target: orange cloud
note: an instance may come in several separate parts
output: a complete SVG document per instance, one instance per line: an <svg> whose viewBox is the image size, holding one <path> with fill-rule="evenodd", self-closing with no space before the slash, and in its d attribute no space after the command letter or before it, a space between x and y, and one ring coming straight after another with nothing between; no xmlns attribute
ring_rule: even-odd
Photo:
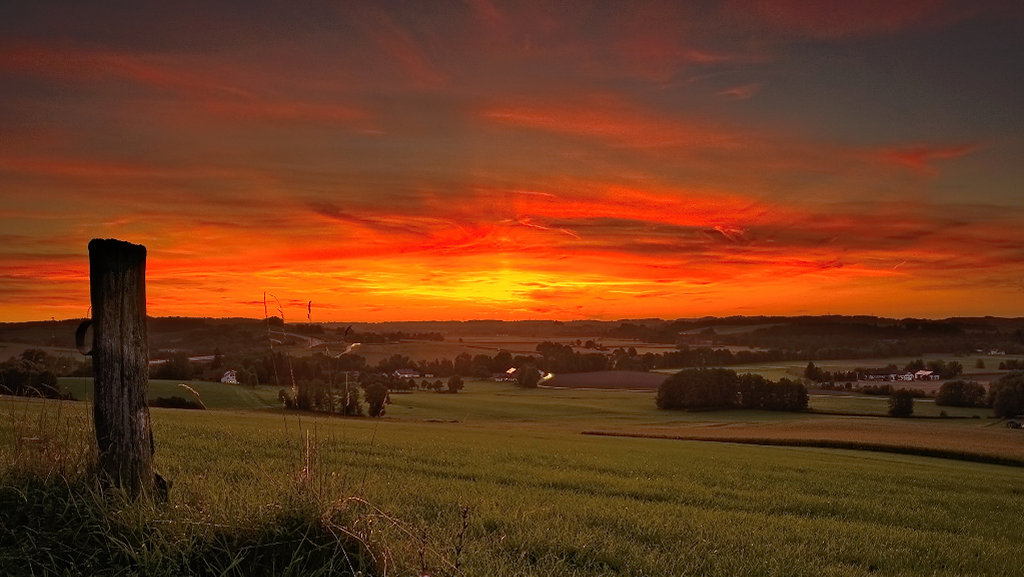
<svg viewBox="0 0 1024 577"><path fill-rule="evenodd" d="M1018 273L1024 266L1016 168L998 165L1020 155L1014 107L990 105L1017 102L1011 83L989 79L954 60L901 77L899 90L878 90L877 64L899 70L927 63L898 60L902 51L929 54L941 43L974 38L975 26L952 26L979 10L990 15L1000 6L939 0L857 4L730 0L708 4L662 1L625 5L472 0L451 4L441 16L423 5L364 2L303 9L258 5L221 28L233 7L160 18L132 27L131 18L92 7L56 23L47 11L24 5L36 23L1 37L0 205L0 319L79 315L87 303L85 246L90 238L115 235L150 247L151 313L259 316L262 291L272 291L288 307L313 299L331 319L575 316L612 317L781 312L963 313L968 305L1022 314ZM920 80L940 79L946 67L959 73L955 98ZM889 127L894 109L919 111L907 123ZM972 203L953 203L950 191L967 191ZM961 114L956 104L977 97L978 107ZM993 54L993 63L1009 69L1010 58ZM957 171L938 171L957 158Z"/></svg>
<svg viewBox="0 0 1024 577"><path fill-rule="evenodd" d="M657 211L669 203L659 194L638 194L602 209L602 200L578 204L565 215L551 215L544 204L514 202L511 206L525 219L545 223L538 228L480 213L476 221L459 224L438 214L424 215L417 234L401 234L399 224L408 216L379 211L378 218L391 221L392 229L361 225L336 237L331 235L331 219L309 224L303 234L293 223L309 221L302 211L287 216L294 226L261 230L258 243L221 224L190 226L150 244L150 307L153 314L259 315L252 291L269 290L286 302L314 300L325 316L338 319L465 318L480 317L527 318L542 315L580 317L738 313L743 306L777 312L798 296L812 309L832 299L832 311L855 312L884 304L885 294L903 294L919 285L949 296L959 294L965 271L973 278L996 279L1006 267L1024 267L1017 247L1022 239L981 226L938 218L942 208L911 205L880 207L849 205L830 215L797 207L772 206L736 213L724 202L716 215L710 202L704 209L709 218L733 224L712 226ZM86 237L80 239L81 254L47 262L27 256L2 279L6 293L38 318L56 302L41 297L39 306L24 304L59 285L70 289L61 309L77 316L86 299ZM608 215L643 197L654 202L647 213L636 207L628 220ZM557 226L573 230L578 237L557 233ZM482 204L497 195L491 191L480 198ZM990 245L976 254L964 248ZM970 216L970 207L956 212Z"/></svg>
<svg viewBox="0 0 1024 577"><path fill-rule="evenodd" d="M647 111L631 107L615 98L603 97L590 97L582 101L540 104L512 104L491 106L481 112L482 117L499 123L556 133L597 138L613 145L640 148L656 147L705 148L731 148L739 144L737 135L707 124L690 120L674 119L666 115L656 116Z"/></svg>

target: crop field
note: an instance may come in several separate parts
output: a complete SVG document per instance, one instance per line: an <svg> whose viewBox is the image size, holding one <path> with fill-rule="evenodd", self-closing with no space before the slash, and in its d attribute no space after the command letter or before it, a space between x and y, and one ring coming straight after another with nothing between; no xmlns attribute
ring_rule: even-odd
<svg viewBox="0 0 1024 577"><path fill-rule="evenodd" d="M594 340L608 351L618 348L634 348L639 354L652 353L659 354L677 350L675 345L643 343L631 340L617 339L605 339L593 336L567 337L481 336L466 335L462 336L449 336L445 341L412 340L386 343L361 343L354 352L365 358L371 365L396 354L408 357L414 361L432 361L438 359L452 359L461 354L494 356L498 351L505 350L514 355L527 355L536 354L536 348L539 343L549 341L573 346L577 352L596 352L577 345L577 342L584 343L588 340ZM310 354L308 344L300 342L284 349L293 354ZM342 347L342 343L335 343L331 349ZM727 347L738 351L747 347Z"/></svg>
<svg viewBox="0 0 1024 577"><path fill-rule="evenodd" d="M544 382L542 386L557 388L592 389L623 389L643 391L656 391L661 384L666 378L666 374L649 372L631 371L598 371L590 372L559 374Z"/></svg>
<svg viewBox="0 0 1024 577"><path fill-rule="evenodd" d="M811 393L809 405L814 412L831 413L886 416L888 411L888 396L871 396L856 394L837 393L823 390L822 394ZM992 413L990 408L953 407L936 405L935 400L931 398L919 398L914 400L913 409L913 415L920 417L938 417L947 416L953 418L988 418Z"/></svg>
<svg viewBox="0 0 1024 577"><path fill-rule="evenodd" d="M619 391L519 390L507 384L470 381L461 394L395 393L383 419L286 414L278 409L253 410L252 402L274 392L212 383L192 383L207 403L236 409L199 411L152 409L158 469L174 483L169 504L149 513L160 521L153 531L179 537L218 526L244 530L305 495L328 513L347 517L388 564L390 575L582 576L905 575L1016 575L1024 542L1018 513L1024 509L1024 468L866 451L582 435L587 430L701 436L750 434L806 437L836 430L849 439L888 436L909 443L972 443L1019 455L1024 436L989 419L896 419L756 412L687 413L655 410L651 393ZM26 421L31 434L56 416L58 403L0 398L0 449L10 446ZM66 416L87 413L88 404L64 402L58 411ZM153 382L153 388L177 388L175 383Z"/></svg>
<svg viewBox="0 0 1024 577"><path fill-rule="evenodd" d="M892 364L902 367L919 358L926 362L939 360L960 362L964 369L962 378L987 382L996 380L1005 373L997 370L998 364L1016 357L1011 356L982 354L959 357L948 355L929 354L918 357L893 357L869 359L837 359L812 361L818 368L828 371L850 371L856 368L880 368ZM740 373L756 373L773 380L803 377L808 361L782 361L735 365L726 367ZM921 388L925 390L938 387L940 383L916 381L907 385L916 388ZM674 373L679 369L661 369L657 372ZM984 367L977 367L976 362L980 359Z"/></svg>
<svg viewBox="0 0 1024 577"><path fill-rule="evenodd" d="M67 357L78 361L81 357L80 353L74 348L63 347L43 346L31 344L7 342L0 342L0 362L15 357L20 356L26 349L40 349L51 355L58 357Z"/></svg>

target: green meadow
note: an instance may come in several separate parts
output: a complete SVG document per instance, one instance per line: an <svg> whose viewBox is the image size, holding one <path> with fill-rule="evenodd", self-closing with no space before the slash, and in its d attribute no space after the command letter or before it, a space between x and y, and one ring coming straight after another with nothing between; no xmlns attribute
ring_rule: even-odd
<svg viewBox="0 0 1024 577"><path fill-rule="evenodd" d="M156 380L149 380L148 397L151 400L162 397L179 397L194 400L195 396L189 389L196 391L205 406L209 409L258 410L280 407L278 396L279 388L263 385L257 387L241 386L232 386L217 382L192 381ZM93 398L92 378L80 377L67 377L59 379L61 389L77 400L88 401Z"/></svg>
<svg viewBox="0 0 1024 577"><path fill-rule="evenodd" d="M655 410L652 392L520 390L509 385L471 381L461 394L395 394L384 418L340 418L281 412L273 387L251 389L214 383L192 383L211 411L152 409L158 470L174 482L169 504L114 506L100 532L135 528L120 538L128 567L93 574L175 574L202 556L212 570L193 573L237 575L251 549L223 534L247 535L279 520L289 508L342 525L374 554L374 574L508 576L1019 575L1024 539L1019 523L1024 504L1024 468L865 451L581 435L589 429L668 430L688 427L789 426L836 417L762 412L688 413ZM26 488L12 472L38 445L59 446L80 440L63 421L85 430L88 403L4 399L0 400L1 498L20 503L11 495ZM36 527L16 552L39 565L0 556L0 568L14 574L79 574L72 568L46 570L46 537ZM920 420L963 436L995 425L979 419ZM150 394L166 397L178 384L156 381ZM826 402L843 409L844 397L814 397L811 404Z"/></svg>

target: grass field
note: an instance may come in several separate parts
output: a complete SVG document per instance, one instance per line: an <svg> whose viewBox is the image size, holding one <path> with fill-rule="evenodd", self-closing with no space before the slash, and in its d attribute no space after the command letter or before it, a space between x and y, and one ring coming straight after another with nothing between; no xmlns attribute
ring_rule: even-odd
<svg viewBox="0 0 1024 577"><path fill-rule="evenodd" d="M694 413L657 411L650 393L620 391L519 390L507 384L470 381L462 394L394 394L384 419L342 419L285 414L276 409L191 411L152 409L158 468L174 482L170 504L148 514L160 521L150 527L168 542L179 543L195 532L223 526L242 532L304 495L313 496L320 507L349 519L391 560L391 575L571 576L707 576L1018 575L1024 536L1019 529L1024 502L1024 468L862 451L580 435L592 429L654 433L761 434L811 436L837 432L846 438L883 438L923 444L955 440L961 447L1019 451L1024 435L988 419L895 419L755 412ZM0 448L13 444L20 423L53 418L56 403L0 398ZM209 405L254 409L277 392L191 382ZM63 403L63 414L86 413L86 403ZM843 396L811 399L842 408ZM153 388L176 388L176 383L153 382Z"/></svg>
<svg viewBox="0 0 1024 577"><path fill-rule="evenodd" d="M198 392L204 404L210 409L232 409L251 410L272 408L280 406L278 398L279 387L264 385L256 387L229 385L217 382L187 381L187 385ZM194 398L191 392L181 386L182 381L162 380L149 380L148 396L150 400L160 397L182 397L190 400ZM93 398L92 378L76 377L59 378L61 389L71 394L74 399L86 401Z"/></svg>

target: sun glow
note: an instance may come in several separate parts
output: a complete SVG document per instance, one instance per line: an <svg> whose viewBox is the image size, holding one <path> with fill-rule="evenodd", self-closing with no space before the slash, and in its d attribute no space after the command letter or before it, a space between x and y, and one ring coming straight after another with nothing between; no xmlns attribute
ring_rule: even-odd
<svg viewBox="0 0 1024 577"><path fill-rule="evenodd" d="M799 3L717 3L696 11L685 2L541 10L527 2L455 2L440 20L419 3L360 2L342 11L331 3L246 11L229 35L210 23L235 9L212 2L193 12L171 9L141 29L125 23L140 16L93 7L53 28L46 6L22 2L0 41L0 321L84 316L89 308L86 244L93 238L119 238L147 246L149 313L159 315L260 316L263 290L280 296L287 313L312 299L323 320L598 318L751 314L879 313L897 316L1022 315L1024 212L1018 159L1024 155L1019 86L1004 81L1021 70L1020 34L1009 34L999 1L963 10L937 3L873 2L871 9L849 10L832 1L808 9ZM1000 50L978 45L974 33L990 25ZM252 52L254 30L265 31L266 51ZM826 68L807 53L833 57ZM937 78L956 90L933 91Z"/></svg>

